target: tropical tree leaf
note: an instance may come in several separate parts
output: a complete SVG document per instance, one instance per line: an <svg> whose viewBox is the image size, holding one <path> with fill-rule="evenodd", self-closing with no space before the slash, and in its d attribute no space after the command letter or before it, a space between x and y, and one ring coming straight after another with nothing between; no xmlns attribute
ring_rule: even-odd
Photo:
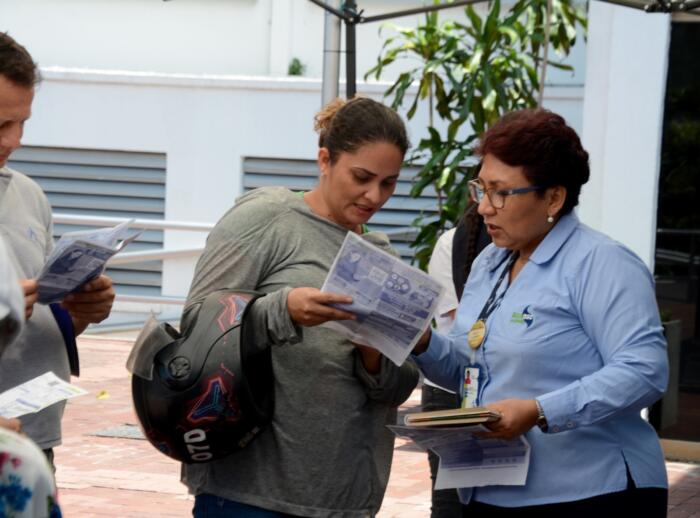
<svg viewBox="0 0 700 518"><path fill-rule="evenodd" d="M467 181L475 175L474 145L479 136L500 116L510 110L536 106L541 67L549 66L570 72L573 68L559 59L544 62L542 54L545 37L545 25L549 24L550 44L561 58L569 54L580 33L586 36L587 24L585 9L573 0L553 0L550 16L546 16L547 0L517 0L510 6L503 7L500 0L491 0L487 13L482 16L471 5L464 8L462 17L440 19L438 12L427 13L417 27L402 27L392 24L383 24L379 33L392 32L385 40L376 62L364 76L380 79L388 66L403 60L416 66L402 72L384 93L394 108L407 107L407 118L412 119L421 105L425 104L429 114L442 122L427 126L406 161L407 165L419 167L411 188L411 196L418 197L429 187L439 195L436 210L422 213L413 223L419 230L411 246L415 251L415 259L420 267L426 268L434 245L442 230L455 224L469 204ZM433 0L433 4L441 4L442 0Z"/></svg>

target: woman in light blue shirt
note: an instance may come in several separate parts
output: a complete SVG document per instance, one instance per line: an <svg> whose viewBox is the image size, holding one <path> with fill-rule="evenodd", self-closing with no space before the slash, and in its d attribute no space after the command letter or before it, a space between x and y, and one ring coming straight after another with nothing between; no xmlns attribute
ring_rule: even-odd
<svg viewBox="0 0 700 518"><path fill-rule="evenodd" d="M511 438L524 433L533 448L525 486L494 486L459 489L465 516L529 515L537 511L538 516L666 516L667 480L662 452L656 433L639 412L662 396L668 377L666 346L657 309L652 276L640 259L626 247L580 223L572 210L577 205L580 189L589 177L588 156L575 132L557 115L545 110L524 110L506 115L484 134L478 150L483 162L477 179L470 183L470 191L493 241L474 262L451 332L446 336L428 331L414 351L415 360L428 378L461 394L468 404L491 407L501 413L501 419L490 426L492 437ZM474 381L466 394L464 388L467 374ZM624 192L617 192L621 204L625 202Z"/></svg>

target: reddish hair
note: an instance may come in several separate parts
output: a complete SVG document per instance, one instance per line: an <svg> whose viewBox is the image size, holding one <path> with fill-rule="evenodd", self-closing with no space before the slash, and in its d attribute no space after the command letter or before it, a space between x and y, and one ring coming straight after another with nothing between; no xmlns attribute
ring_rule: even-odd
<svg viewBox="0 0 700 518"><path fill-rule="evenodd" d="M527 109L508 113L502 117L484 134L477 149L477 154L482 157L490 154L512 167L522 167L525 176L530 183L544 188L562 186L566 188L566 198L561 213L568 214L578 203L581 187L588 181L590 174L587 152L583 149L580 139L574 130L568 126L562 117L546 109Z"/></svg>

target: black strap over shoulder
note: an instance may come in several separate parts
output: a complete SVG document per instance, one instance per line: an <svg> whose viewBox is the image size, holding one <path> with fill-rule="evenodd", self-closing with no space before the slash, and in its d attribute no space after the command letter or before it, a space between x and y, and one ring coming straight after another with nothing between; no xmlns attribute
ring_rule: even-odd
<svg viewBox="0 0 700 518"><path fill-rule="evenodd" d="M456 294L459 301L462 297L464 286L471 270L472 261L487 245L491 243L491 239L487 232L482 218L477 213L467 215L461 219L456 228L452 244L452 276ZM476 240L475 247L473 254L468 253L471 248L472 240ZM472 218L478 218L478 222L472 221Z"/></svg>

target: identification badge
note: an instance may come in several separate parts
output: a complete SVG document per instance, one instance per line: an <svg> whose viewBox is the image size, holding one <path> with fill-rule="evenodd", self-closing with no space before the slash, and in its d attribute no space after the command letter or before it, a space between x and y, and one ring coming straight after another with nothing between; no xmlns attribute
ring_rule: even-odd
<svg viewBox="0 0 700 518"><path fill-rule="evenodd" d="M485 337L486 333L486 325L484 321L480 319L475 322L468 333L467 337L469 346L474 350L478 349L481 345Z"/></svg>
<svg viewBox="0 0 700 518"><path fill-rule="evenodd" d="M465 369L462 394L463 394L462 401L462 408L472 408L478 406L477 401L478 397L479 379L479 373L480 369L477 367L467 367Z"/></svg>

